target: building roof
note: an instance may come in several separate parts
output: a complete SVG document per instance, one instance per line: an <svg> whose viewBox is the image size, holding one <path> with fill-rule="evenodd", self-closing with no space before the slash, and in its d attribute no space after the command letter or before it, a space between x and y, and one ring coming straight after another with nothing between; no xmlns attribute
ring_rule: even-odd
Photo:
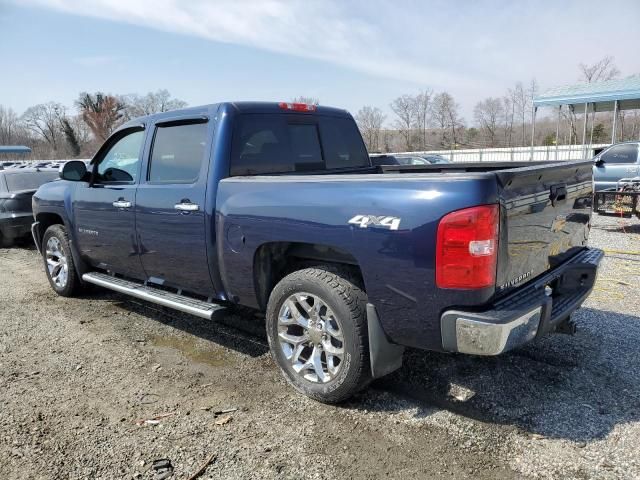
<svg viewBox="0 0 640 480"><path fill-rule="evenodd" d="M585 104L589 104L588 111L613 111L615 100L619 101L618 109L623 110L636 109L640 108L640 74L622 79L618 79L601 82L586 83L555 87L534 98L535 107L569 105L582 112Z"/></svg>
<svg viewBox="0 0 640 480"><path fill-rule="evenodd" d="M31 148L24 146L4 146L0 145L0 154L7 153L20 153L27 154L31 152Z"/></svg>

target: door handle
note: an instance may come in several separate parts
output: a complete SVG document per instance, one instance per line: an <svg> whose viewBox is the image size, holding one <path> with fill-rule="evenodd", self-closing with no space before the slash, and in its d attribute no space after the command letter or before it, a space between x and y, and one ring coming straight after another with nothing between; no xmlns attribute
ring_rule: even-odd
<svg viewBox="0 0 640 480"><path fill-rule="evenodd" d="M123 199L119 199L119 200L113 202L112 205L117 208L130 208L132 203Z"/></svg>
<svg viewBox="0 0 640 480"><path fill-rule="evenodd" d="M199 205L194 203L188 202L183 202L181 203L175 204L174 207L177 210L187 212L191 212L198 211L199 209Z"/></svg>

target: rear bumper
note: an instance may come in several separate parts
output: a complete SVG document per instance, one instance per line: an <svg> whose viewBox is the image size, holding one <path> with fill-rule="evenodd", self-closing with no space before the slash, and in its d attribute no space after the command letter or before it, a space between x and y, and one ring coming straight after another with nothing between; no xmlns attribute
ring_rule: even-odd
<svg viewBox="0 0 640 480"><path fill-rule="evenodd" d="M447 351L479 355L497 355L522 345L546 333L553 331L577 309L589 295L595 282L598 266L603 256L603 251L596 249L585 249L567 261L508 296L498 301L489 309L477 312L457 310L446 310L441 317L441 328L443 348Z"/></svg>

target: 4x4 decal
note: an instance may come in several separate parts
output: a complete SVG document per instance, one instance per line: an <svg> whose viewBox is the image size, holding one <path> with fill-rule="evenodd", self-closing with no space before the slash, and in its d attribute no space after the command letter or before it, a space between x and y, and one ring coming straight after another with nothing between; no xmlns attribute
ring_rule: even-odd
<svg viewBox="0 0 640 480"><path fill-rule="evenodd" d="M350 224L357 225L361 228L376 227L382 227L391 230L398 230L401 220L401 218L390 216L359 215L356 215L347 222Z"/></svg>

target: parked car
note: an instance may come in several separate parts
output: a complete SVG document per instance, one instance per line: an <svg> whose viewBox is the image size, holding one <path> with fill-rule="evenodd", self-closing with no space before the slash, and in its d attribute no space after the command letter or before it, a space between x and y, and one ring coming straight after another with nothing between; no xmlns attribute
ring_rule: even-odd
<svg viewBox="0 0 640 480"><path fill-rule="evenodd" d="M39 246L51 288L60 295L72 296L85 284L94 284L208 319L220 305L242 305L266 312L266 329L272 356L291 386L324 403L344 400L374 379L401 367L404 346L477 355L496 355L520 346L552 331L571 331L570 315L590 293L602 252L587 247L592 189L592 162L519 162L410 166L372 166L353 117L344 110L302 103L220 103L134 119L118 129L96 153L89 172L82 161L68 161L61 170L62 181L43 185L34 196L33 238Z"/></svg>
<svg viewBox="0 0 640 480"><path fill-rule="evenodd" d="M430 154L432 155L425 155L420 157L423 158L432 164L444 164L451 163L451 161L447 158L443 156L434 154Z"/></svg>
<svg viewBox="0 0 640 480"><path fill-rule="evenodd" d="M9 169L0 171L0 245L4 247L11 245L16 239L30 235L30 228L33 221L32 206L32 196L40 185L58 178L58 173L54 171L43 172L36 169Z"/></svg>
<svg viewBox="0 0 640 480"><path fill-rule="evenodd" d="M639 148L640 142L625 142L610 146L594 157L594 165L593 169L594 183L594 190L598 191L610 188L615 188L619 180L623 178L631 178L640 176L640 163Z"/></svg>
<svg viewBox="0 0 640 480"><path fill-rule="evenodd" d="M370 156L373 165L377 166L386 165L418 165L441 164L451 163L448 159L439 155L423 155L415 154L417 155L399 154L372 154Z"/></svg>

